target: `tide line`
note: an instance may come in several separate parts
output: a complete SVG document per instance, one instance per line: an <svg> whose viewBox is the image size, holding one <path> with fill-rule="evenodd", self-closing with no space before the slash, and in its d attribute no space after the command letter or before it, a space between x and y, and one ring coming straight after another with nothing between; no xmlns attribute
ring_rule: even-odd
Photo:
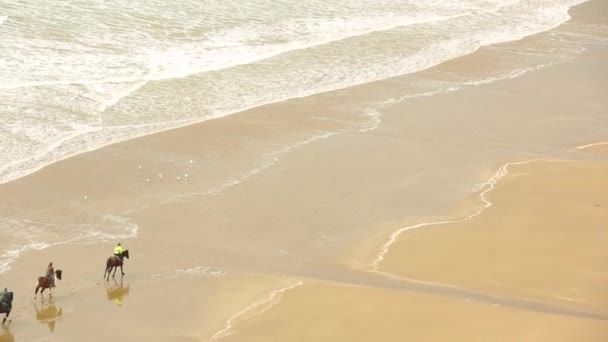
<svg viewBox="0 0 608 342"><path fill-rule="evenodd" d="M573 149L577 150L583 150L592 147L597 146L608 145L608 142L596 142L598 143L594 143L578 146Z"/></svg>
<svg viewBox="0 0 608 342"><path fill-rule="evenodd" d="M494 175L485 182L482 183L477 186L482 205L475 210L469 215L459 219L453 219L420 223L400 228L391 234L386 242L382 245L379 253L367 266L373 270L377 270L384 259L390 248L404 232L415 229L430 226L464 222L468 221L481 214L486 209L492 206L494 204L489 201L486 195L495 188L499 180L507 175L509 166L525 164L538 161L538 159L524 161L507 163L498 168Z"/></svg>
<svg viewBox="0 0 608 342"><path fill-rule="evenodd" d="M284 292L288 291L304 284L301 280L296 283L271 291L267 297L258 301L256 301L235 314L227 320L224 328L213 335L210 339L210 341L216 341L228 335L233 326L237 321L245 319L252 316L261 314L269 309L279 302Z"/></svg>

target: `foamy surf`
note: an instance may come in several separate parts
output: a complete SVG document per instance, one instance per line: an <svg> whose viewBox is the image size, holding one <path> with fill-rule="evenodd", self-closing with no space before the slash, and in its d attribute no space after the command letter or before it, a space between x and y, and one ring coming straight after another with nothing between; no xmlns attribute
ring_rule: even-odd
<svg viewBox="0 0 608 342"><path fill-rule="evenodd" d="M201 276L213 278L221 277L226 275L227 273L222 270L206 266L195 266L197 267L175 269L175 270L162 273L155 274L150 277L151 282L152 281L171 280L189 276Z"/></svg>
<svg viewBox="0 0 608 342"><path fill-rule="evenodd" d="M28 16L31 9L47 8L48 2L21 4L0 9L9 19L14 13L32 20L28 26L4 19L0 36L0 65L4 72L0 77L1 157L0 183L20 178L58 160L117 142L226 115L261 105L338 89L423 70L443 62L475 51L481 46L514 40L553 28L568 20L567 8L583 1L488 1L483 3L462 0L455 3L437 3L413 4L408 1L366 1L344 4L298 2L277 4L261 1L244 4L233 0L206 7L187 1L180 4L181 11L171 4L149 6L96 3L77 7L66 3L59 12L49 7L48 17L55 20L43 21ZM54 32L58 38L39 39L32 37L32 32ZM378 124L379 116L370 111L372 120L361 129L365 132ZM251 5L250 10L235 11Z"/></svg>
<svg viewBox="0 0 608 342"><path fill-rule="evenodd" d="M11 264L27 251L40 250L55 246L69 244L91 244L111 242L133 238L137 237L138 226L125 217L113 215L103 215L96 223L66 225L11 218L3 218L0 222L0 232L7 235L9 240L0 252L0 274L7 272L11 268Z"/></svg>

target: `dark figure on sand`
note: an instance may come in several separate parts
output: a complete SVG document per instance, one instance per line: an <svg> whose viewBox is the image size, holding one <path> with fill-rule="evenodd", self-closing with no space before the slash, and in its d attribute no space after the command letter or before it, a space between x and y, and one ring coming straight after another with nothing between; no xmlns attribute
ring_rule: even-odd
<svg viewBox="0 0 608 342"><path fill-rule="evenodd" d="M128 260L129 258L129 253L128 249L123 251L119 253L121 254L116 254L108 258L106 264L106 268L104 273L104 277L105 279L109 280L110 274L114 270L112 277L114 277L117 269L119 266L121 270L121 275L124 275L123 266L125 256ZM106 274L107 274L107 278L106 279Z"/></svg>
<svg viewBox="0 0 608 342"><path fill-rule="evenodd" d="M2 321L2 324L4 324L8 318L10 314L12 308L13 296L13 292L7 291L9 290L5 287L1 292L0 290L0 313L5 313L5 316Z"/></svg>

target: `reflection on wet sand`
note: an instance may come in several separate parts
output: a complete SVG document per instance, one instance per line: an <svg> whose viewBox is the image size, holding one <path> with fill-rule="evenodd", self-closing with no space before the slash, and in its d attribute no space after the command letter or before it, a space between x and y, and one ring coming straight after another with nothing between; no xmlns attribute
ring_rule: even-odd
<svg viewBox="0 0 608 342"><path fill-rule="evenodd" d="M47 324L50 331L53 332L55 328L55 324L56 320L62 316L63 314L62 308L57 308L53 300L49 300L47 301L42 301L39 309L39 304L35 303L36 315L36 319L41 323Z"/></svg>
<svg viewBox="0 0 608 342"><path fill-rule="evenodd" d="M0 327L0 342L14 342L15 340L14 336L10 331L7 325Z"/></svg>
<svg viewBox="0 0 608 342"><path fill-rule="evenodd" d="M124 297L128 296L129 292L129 286L128 284L125 288L123 285L122 280L121 280L120 284L115 281L114 280L114 285L110 285L106 286L106 292L108 300L113 301L119 306L122 306Z"/></svg>

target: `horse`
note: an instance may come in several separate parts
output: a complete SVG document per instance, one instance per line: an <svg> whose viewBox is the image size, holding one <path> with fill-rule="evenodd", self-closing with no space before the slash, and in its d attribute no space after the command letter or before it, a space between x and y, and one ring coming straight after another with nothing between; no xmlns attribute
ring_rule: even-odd
<svg viewBox="0 0 608 342"><path fill-rule="evenodd" d="M51 290L52 292L51 284L52 286L52 281L49 277L45 276L40 276L38 279L38 283L36 288L35 291L35 299L37 295L40 288L41 290L41 296L43 296L43 293L45 289L49 288L49 296L51 296ZM61 280L62 278L62 270L56 270L55 273L57 279Z"/></svg>
<svg viewBox="0 0 608 342"><path fill-rule="evenodd" d="M3 294L2 298L0 298L0 314L5 312L5 318L3 318L2 322L3 326L10 314L12 308L13 296L14 298L13 292L4 291Z"/></svg>
<svg viewBox="0 0 608 342"><path fill-rule="evenodd" d="M112 277L114 277L117 269L120 265L121 273L124 277L125 274L123 270L123 261L125 256L128 260L129 258L129 252L128 250L124 250L119 256L115 255L112 256L108 258L106 264L106 268L104 272L104 278L105 278L109 281L110 274L112 271L113 268L114 270L114 274L113 272ZM107 274L107 279L106 276L106 272Z"/></svg>

